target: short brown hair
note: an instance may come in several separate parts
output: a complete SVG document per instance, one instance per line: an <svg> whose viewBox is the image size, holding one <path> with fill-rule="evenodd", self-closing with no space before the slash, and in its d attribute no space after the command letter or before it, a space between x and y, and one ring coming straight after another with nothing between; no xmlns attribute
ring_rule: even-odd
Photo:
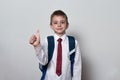
<svg viewBox="0 0 120 80"><path fill-rule="evenodd" d="M55 11L51 14L50 21L50 25L52 25L52 18L55 16L61 16L65 17L67 25L70 24L68 22L68 18L66 14L61 10L57 10Z"/></svg>

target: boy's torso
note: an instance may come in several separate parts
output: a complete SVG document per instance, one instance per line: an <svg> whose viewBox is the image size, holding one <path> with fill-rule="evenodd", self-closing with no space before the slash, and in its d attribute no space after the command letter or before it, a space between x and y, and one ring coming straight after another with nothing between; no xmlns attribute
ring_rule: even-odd
<svg viewBox="0 0 120 80"><path fill-rule="evenodd" d="M45 79L48 80L70 80L71 78L70 62L70 58L69 45L68 37L65 35L61 38L64 40L62 42L62 75L60 77L56 75L55 70L56 72L56 66L57 52L57 44L58 44L57 40L58 36L57 38L55 34L54 39L54 44L55 42L53 54L51 61L49 62L48 69L47 70Z"/></svg>

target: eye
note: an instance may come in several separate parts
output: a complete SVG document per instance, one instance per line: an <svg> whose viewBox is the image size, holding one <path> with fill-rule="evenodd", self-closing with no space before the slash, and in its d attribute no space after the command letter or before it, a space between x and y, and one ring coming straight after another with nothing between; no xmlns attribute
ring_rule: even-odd
<svg viewBox="0 0 120 80"><path fill-rule="evenodd" d="M60 22L63 24L65 24L65 21Z"/></svg>
<svg viewBox="0 0 120 80"><path fill-rule="evenodd" d="M57 24L57 22L53 22L53 24Z"/></svg>

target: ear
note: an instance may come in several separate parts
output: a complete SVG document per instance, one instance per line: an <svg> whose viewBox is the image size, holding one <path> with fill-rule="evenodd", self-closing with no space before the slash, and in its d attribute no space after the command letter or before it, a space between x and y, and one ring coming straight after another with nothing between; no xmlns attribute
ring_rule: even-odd
<svg viewBox="0 0 120 80"><path fill-rule="evenodd" d="M69 23L68 22L66 29L69 27Z"/></svg>

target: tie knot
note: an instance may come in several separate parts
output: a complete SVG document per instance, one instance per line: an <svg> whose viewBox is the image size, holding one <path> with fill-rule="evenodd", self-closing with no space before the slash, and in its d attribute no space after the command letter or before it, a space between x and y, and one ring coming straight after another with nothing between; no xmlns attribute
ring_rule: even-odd
<svg viewBox="0 0 120 80"><path fill-rule="evenodd" d="M56 41L61 42L63 40L60 38Z"/></svg>

